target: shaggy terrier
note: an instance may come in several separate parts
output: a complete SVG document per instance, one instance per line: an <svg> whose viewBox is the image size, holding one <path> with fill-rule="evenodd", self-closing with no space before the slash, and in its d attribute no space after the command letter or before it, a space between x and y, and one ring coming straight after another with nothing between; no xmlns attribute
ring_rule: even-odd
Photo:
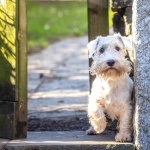
<svg viewBox="0 0 150 150"><path fill-rule="evenodd" d="M89 95L88 111L88 115L91 126L86 132L88 134L97 134L101 133L105 130L107 123L105 113L113 120L117 118L119 125L118 127L119 131L115 137L115 140L120 142L131 141L132 125L132 113L131 98L133 87L133 81L129 78L129 73L131 70L131 65L129 61L125 58L126 54L126 50L131 50L132 48L131 44L126 37L122 37L120 34L116 34L112 36L103 37L99 36L94 40L88 43L89 57L94 60L91 66L90 71L92 75L97 75L93 83L90 96Z"/></svg>

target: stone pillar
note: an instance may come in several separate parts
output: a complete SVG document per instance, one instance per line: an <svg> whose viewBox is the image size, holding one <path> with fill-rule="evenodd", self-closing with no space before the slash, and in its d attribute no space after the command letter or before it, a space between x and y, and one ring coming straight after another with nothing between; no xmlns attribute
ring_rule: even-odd
<svg viewBox="0 0 150 150"><path fill-rule="evenodd" d="M131 34L132 30L131 31L132 17L132 8L133 7L129 6L125 8L125 11L123 16L125 24L125 35L128 36Z"/></svg>
<svg viewBox="0 0 150 150"><path fill-rule="evenodd" d="M131 34L131 30L132 16L132 0L111 0L111 7L112 11L117 12L114 14L113 21L113 29L115 33L116 31L118 34L118 31L121 35L126 36L124 35L129 36Z"/></svg>
<svg viewBox="0 0 150 150"><path fill-rule="evenodd" d="M149 150L150 148L150 10L149 8L150 4L150 0L134 0L133 3L133 15L132 19L133 19L132 27L132 31L134 48L134 61L135 67L134 65L135 70L134 74L135 86L135 103L136 101L135 108L135 116L134 121L135 135L134 133L136 149L139 150Z"/></svg>

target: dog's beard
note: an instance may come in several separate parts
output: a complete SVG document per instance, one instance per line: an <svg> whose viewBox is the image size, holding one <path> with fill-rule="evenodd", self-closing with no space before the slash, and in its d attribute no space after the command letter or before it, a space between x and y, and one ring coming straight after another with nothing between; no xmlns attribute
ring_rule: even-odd
<svg viewBox="0 0 150 150"><path fill-rule="evenodd" d="M114 78L119 77L126 73L129 73L131 70L130 62L125 59L124 59L120 61L115 60L115 62L114 66L111 67L107 65L106 61L101 62L99 61L94 61L91 66L90 71L91 74L94 75L100 76L104 78Z"/></svg>

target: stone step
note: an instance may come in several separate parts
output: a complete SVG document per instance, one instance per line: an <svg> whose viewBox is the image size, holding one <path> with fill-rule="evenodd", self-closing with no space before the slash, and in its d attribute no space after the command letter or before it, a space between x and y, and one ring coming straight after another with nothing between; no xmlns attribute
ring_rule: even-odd
<svg viewBox="0 0 150 150"><path fill-rule="evenodd" d="M10 140L0 139L0 150L63 150L61 149L68 150L134 150L134 144L132 143L123 143L115 142L114 139L115 133L111 131L107 131L99 135L86 135L84 131L61 131L57 132L28 132L28 135L26 139Z"/></svg>

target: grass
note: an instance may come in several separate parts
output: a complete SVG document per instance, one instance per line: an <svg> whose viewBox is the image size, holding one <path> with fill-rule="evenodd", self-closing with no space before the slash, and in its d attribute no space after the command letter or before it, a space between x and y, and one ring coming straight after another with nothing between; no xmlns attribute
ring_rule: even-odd
<svg viewBox="0 0 150 150"><path fill-rule="evenodd" d="M56 40L60 40L61 38L68 37L81 36L87 34L87 17L86 2L57 2L59 1L51 2L44 2L32 1L28 1L28 7L27 5L28 11L28 47L29 51L37 51L45 47L51 42Z"/></svg>
<svg viewBox="0 0 150 150"><path fill-rule="evenodd" d="M28 33L28 52L36 52L44 48L50 44L52 42L59 40L63 38L70 37L86 35L87 33L87 4L86 0L78 2L76 1L47 1L43 2L36 0L32 1L28 0L27 3Z"/></svg>

